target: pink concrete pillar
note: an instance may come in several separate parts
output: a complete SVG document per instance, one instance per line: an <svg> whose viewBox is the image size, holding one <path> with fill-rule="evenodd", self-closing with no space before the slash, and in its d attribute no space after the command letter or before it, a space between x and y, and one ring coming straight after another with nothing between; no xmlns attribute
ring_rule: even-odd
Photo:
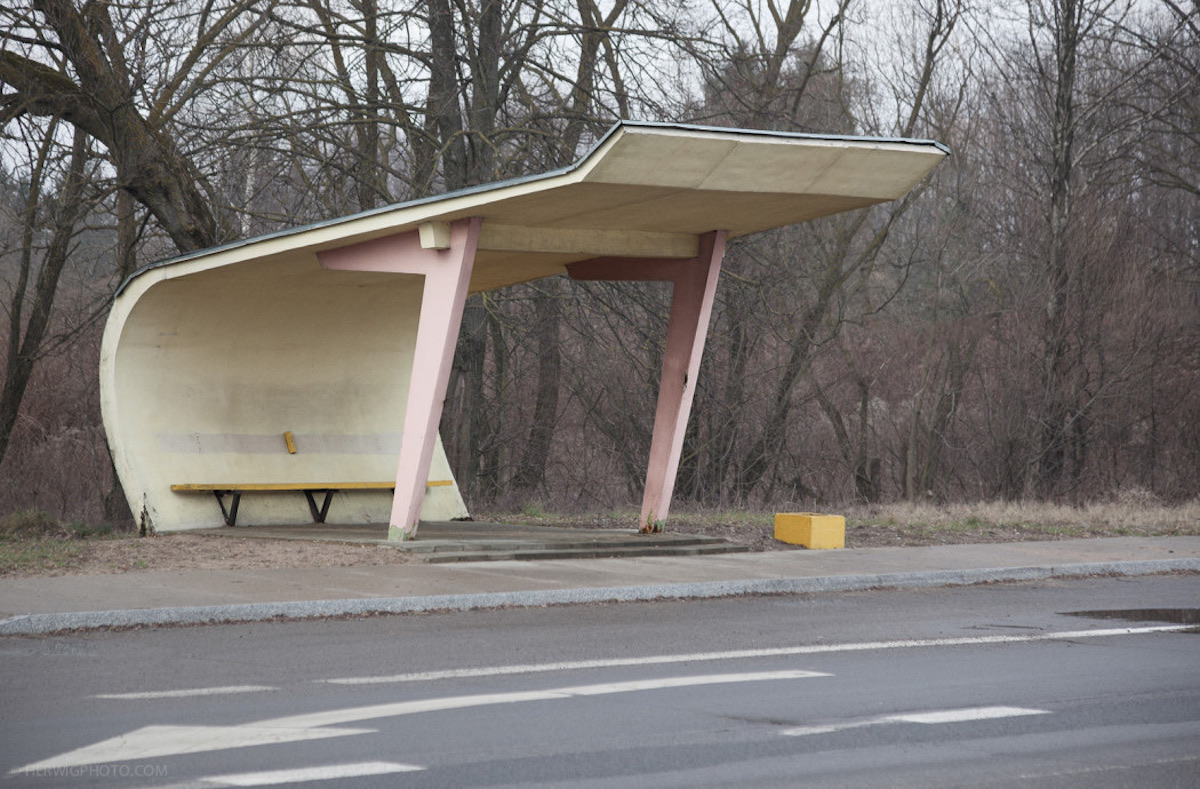
<svg viewBox="0 0 1200 789"><path fill-rule="evenodd" d="M415 537L465 301L475 257L482 219L476 217L452 223L450 230L449 248L443 249L423 249L417 232L387 237L319 254L321 266L331 269L381 271L424 275L424 284L389 529L389 540L405 540Z"/></svg>
<svg viewBox="0 0 1200 789"><path fill-rule="evenodd" d="M692 265L680 267L674 281L671 310L645 488L640 517L641 531L659 532L668 514L703 351L727 234L722 231L702 236L698 258Z"/></svg>
<svg viewBox="0 0 1200 789"><path fill-rule="evenodd" d="M726 231L715 231L702 236L698 256L691 260L615 258L599 258L568 265L571 278L586 280L669 281L673 283L672 304L640 521L642 532L658 532L668 514L706 336L727 235Z"/></svg>

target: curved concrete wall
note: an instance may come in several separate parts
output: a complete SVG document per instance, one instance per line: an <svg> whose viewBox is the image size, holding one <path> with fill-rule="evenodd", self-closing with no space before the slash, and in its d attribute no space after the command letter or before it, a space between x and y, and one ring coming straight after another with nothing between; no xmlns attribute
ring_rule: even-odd
<svg viewBox="0 0 1200 789"><path fill-rule="evenodd" d="M156 530L169 531L222 525L220 511L211 494L171 492L171 484L201 484L386 482L395 479L421 296L422 276L323 271L310 253L287 259L261 259L217 267L198 261L146 273L132 281L116 301L106 329L101 361L103 420L132 511ZM241 501L238 525L311 523L309 509L301 493L246 494ZM390 491L341 493L335 498L327 518L330 523L388 522L392 499ZM446 520L468 514L456 485L428 488L421 519ZM429 478L453 480L439 439ZM290 455L283 433L292 432L297 453Z"/></svg>

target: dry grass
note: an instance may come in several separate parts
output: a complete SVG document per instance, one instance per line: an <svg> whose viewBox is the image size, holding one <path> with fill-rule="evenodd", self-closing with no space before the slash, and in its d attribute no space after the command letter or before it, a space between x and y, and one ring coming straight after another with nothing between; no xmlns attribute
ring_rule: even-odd
<svg viewBox="0 0 1200 789"><path fill-rule="evenodd" d="M865 523L883 523L909 525L923 525L933 528L954 528L971 522L1018 528L1077 531L1090 536L1098 531L1110 534L1148 534L1193 533L1200 525L1200 499L1180 505L1167 505L1151 500L1121 500L1088 504L1081 507L1054 504L1022 502L988 502L940 505L899 503L883 506L862 508L853 514Z"/></svg>
<svg viewBox="0 0 1200 789"><path fill-rule="evenodd" d="M940 505L900 503L880 506L851 508L848 512L848 542L850 533L876 541L890 538L892 544L930 544L968 542L994 542L1128 536L1168 536L1200 534L1200 499L1174 506L1155 501L1122 499L1117 501L1092 503L1081 507L1033 502L984 502Z"/></svg>
<svg viewBox="0 0 1200 789"><path fill-rule="evenodd" d="M1180 505L1166 505L1145 494L1128 494L1112 501L1094 503L1081 507L1035 502L984 502L937 505L903 503L837 506L826 511L847 517L846 547L873 547L1004 542L1126 536L1159 536L1200 535L1200 498ZM668 520L667 531L714 535L761 550L788 549L792 547L773 540L773 512L741 510L675 510ZM627 528L637 523L638 512L630 510L598 514L559 515L528 507L523 512L476 515L477 519L490 519L538 525L565 525L580 528Z"/></svg>

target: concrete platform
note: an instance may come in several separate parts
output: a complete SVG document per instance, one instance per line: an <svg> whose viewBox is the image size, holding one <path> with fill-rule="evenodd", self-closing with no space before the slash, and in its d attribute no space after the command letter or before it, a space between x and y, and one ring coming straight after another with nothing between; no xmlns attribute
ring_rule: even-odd
<svg viewBox="0 0 1200 789"><path fill-rule="evenodd" d="M667 556L690 556L747 552L748 548L713 536L675 534L640 534L636 529L605 529L546 527L465 521L423 522L414 540L387 541L388 526L384 524L347 525L317 524L289 526L223 527L190 532L220 538L294 540L381 545L412 554L413 558L428 563L486 561Z"/></svg>

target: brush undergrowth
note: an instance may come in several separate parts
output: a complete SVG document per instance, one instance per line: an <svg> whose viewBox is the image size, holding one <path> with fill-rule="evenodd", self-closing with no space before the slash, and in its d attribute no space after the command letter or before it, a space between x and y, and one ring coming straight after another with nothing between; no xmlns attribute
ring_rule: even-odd
<svg viewBox="0 0 1200 789"><path fill-rule="evenodd" d="M81 522L62 522L43 512L35 510L24 510L11 513L0 519L0 575L20 570L49 570L69 567L85 552L85 540L104 539L114 536L114 530L108 524L92 525Z"/></svg>
<svg viewBox="0 0 1200 789"><path fill-rule="evenodd" d="M822 512L846 516L848 546L902 545L1066 539L1095 537L1200 535L1200 499L1180 504L1166 504L1145 496L1123 496L1078 507L1044 502L984 502L947 504L899 503L831 506ZM735 539L750 532L760 537L759 544L765 548L773 530L774 511L676 507L665 523L668 532L691 531L719 534ZM633 528L639 519L634 509L586 513L554 513L537 503L517 512L476 512L475 519L534 525L556 525L579 528ZM807 511L805 507L790 507L779 511Z"/></svg>

